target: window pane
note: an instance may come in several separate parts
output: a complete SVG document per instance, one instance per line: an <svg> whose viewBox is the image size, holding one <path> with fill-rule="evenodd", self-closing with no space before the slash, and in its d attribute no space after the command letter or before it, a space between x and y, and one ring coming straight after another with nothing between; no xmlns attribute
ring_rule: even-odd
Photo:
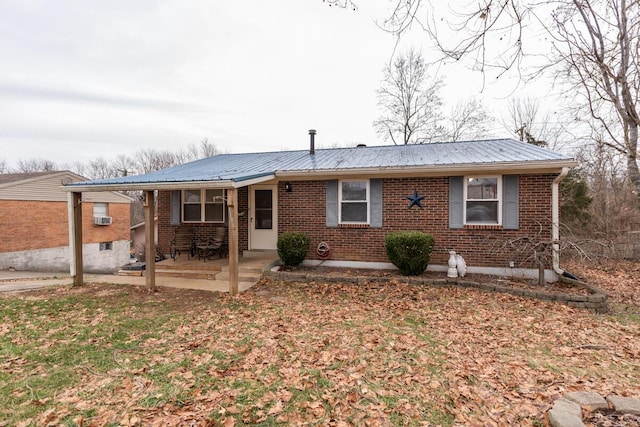
<svg viewBox="0 0 640 427"><path fill-rule="evenodd" d="M201 221L201 204L183 204L184 212L184 221Z"/></svg>
<svg viewBox="0 0 640 427"><path fill-rule="evenodd" d="M224 218L223 213L223 204L219 203L209 203L205 205L205 221L216 222L222 222Z"/></svg>
<svg viewBox="0 0 640 427"><path fill-rule="evenodd" d="M367 200L367 195L366 191L367 187L367 181L342 181L342 200Z"/></svg>
<svg viewBox="0 0 640 427"><path fill-rule="evenodd" d="M497 199L497 192L498 182L497 177L492 177L488 178L469 178L467 186L467 199L481 200L484 199Z"/></svg>
<svg viewBox="0 0 640 427"><path fill-rule="evenodd" d="M208 203L213 203L211 202L219 203L223 203L223 190L213 190L209 189L211 190L206 190L206 198L205 202Z"/></svg>
<svg viewBox="0 0 640 427"><path fill-rule="evenodd" d="M108 216L108 203L94 203L93 210L93 215L96 216Z"/></svg>
<svg viewBox="0 0 640 427"><path fill-rule="evenodd" d="M255 205L256 209L272 209L272 190L255 190Z"/></svg>
<svg viewBox="0 0 640 427"><path fill-rule="evenodd" d="M466 208L466 222L498 223L498 201L487 201L483 202L473 201L467 201Z"/></svg>
<svg viewBox="0 0 640 427"><path fill-rule="evenodd" d="M358 222L367 223L367 203L365 202L363 203L341 203L341 222Z"/></svg>
<svg viewBox="0 0 640 427"><path fill-rule="evenodd" d="M255 229L272 229L272 209L255 209Z"/></svg>
<svg viewBox="0 0 640 427"><path fill-rule="evenodd" d="M200 203L201 194L201 190L185 190L185 198L184 203Z"/></svg>

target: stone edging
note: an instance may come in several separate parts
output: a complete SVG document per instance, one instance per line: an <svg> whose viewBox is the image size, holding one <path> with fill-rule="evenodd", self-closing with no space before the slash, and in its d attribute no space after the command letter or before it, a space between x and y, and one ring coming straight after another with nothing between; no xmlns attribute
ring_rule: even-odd
<svg viewBox="0 0 640 427"><path fill-rule="evenodd" d="M549 422L552 427L577 427L586 426L583 422L583 410L587 413L597 411L602 411L604 412L613 411L618 414L625 414L640 415L640 399L613 395L603 398L600 394L592 392L572 392L567 394L562 398L556 400L553 407L549 410L547 414Z"/></svg>
<svg viewBox="0 0 640 427"><path fill-rule="evenodd" d="M306 283L314 282L358 284L377 283L387 282L393 280L401 284L420 285L427 285L435 287L452 286L467 288L474 288L489 292L505 293L526 298L558 302L572 307L588 309L600 313L606 312L608 295L603 291L587 283L562 277L561 280L576 286L580 286L588 290L589 295L576 295L558 294L532 290L515 288L495 284L481 283L460 278L429 279L412 276L377 277L373 276L327 276L311 272L291 272L267 270L263 272L262 277L269 280L282 281L296 281Z"/></svg>

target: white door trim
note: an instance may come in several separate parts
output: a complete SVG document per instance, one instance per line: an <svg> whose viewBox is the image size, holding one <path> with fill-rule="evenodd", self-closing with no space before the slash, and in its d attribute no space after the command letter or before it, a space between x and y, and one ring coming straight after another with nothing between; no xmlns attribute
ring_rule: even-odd
<svg viewBox="0 0 640 427"><path fill-rule="evenodd" d="M278 225L278 215L277 184L272 184L266 185L253 185L249 187L249 245L249 249L262 249L275 250L277 247ZM272 190L272 206L271 229L256 229L255 194L256 190Z"/></svg>

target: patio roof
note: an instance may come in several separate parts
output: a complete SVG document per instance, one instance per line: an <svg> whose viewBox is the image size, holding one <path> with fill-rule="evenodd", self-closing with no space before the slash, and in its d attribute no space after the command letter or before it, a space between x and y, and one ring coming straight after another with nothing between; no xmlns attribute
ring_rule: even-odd
<svg viewBox="0 0 640 427"><path fill-rule="evenodd" d="M237 188L281 177L291 178L296 177L304 178L321 175L341 175L358 173L379 174L422 173L471 170L475 171L518 168L523 169L557 169L574 166L576 162L568 156L539 147L511 139L488 140L416 145L358 147L349 148L319 149L312 153L306 150L219 155L140 175L96 180L70 184L64 187L69 191L93 191L109 189L160 189L183 188L187 183L190 187L227 188Z"/></svg>

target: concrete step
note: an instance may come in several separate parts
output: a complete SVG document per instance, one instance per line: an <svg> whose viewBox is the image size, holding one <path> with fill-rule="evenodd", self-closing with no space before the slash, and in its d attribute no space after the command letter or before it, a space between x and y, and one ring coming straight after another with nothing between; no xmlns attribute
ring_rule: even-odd
<svg viewBox="0 0 640 427"><path fill-rule="evenodd" d="M121 276L127 276L136 277L143 276L143 274L144 270L124 270L120 269L116 274L116 275Z"/></svg>
<svg viewBox="0 0 640 427"><path fill-rule="evenodd" d="M238 270L240 275L244 273L249 274L256 274L261 275L262 271L263 270L261 266L239 266ZM227 265L223 265L225 266L221 266L221 272L228 272L229 270L229 266Z"/></svg>
<svg viewBox="0 0 640 427"><path fill-rule="evenodd" d="M156 271L160 270L167 271L173 270L174 271L197 271L214 272L218 272L222 271L222 266L214 264L210 262L204 262L202 261L198 262L194 261L189 263L179 263L165 262L156 264Z"/></svg>
<svg viewBox="0 0 640 427"><path fill-rule="evenodd" d="M242 256L244 258L268 258L266 257L273 258L278 258L277 251L273 250L246 250L248 251L243 251Z"/></svg>
<svg viewBox="0 0 640 427"><path fill-rule="evenodd" d="M262 275L260 274L248 274L240 272L239 271L239 276L238 281L241 282L251 282L256 283L260 277ZM218 273L214 279L219 280L228 281L229 277L229 273L224 271L219 273Z"/></svg>
<svg viewBox="0 0 640 427"><path fill-rule="evenodd" d="M220 271L193 270L184 270L162 269L156 269L156 276L171 277L176 277L188 279L204 279L211 280L215 279L218 274L220 274Z"/></svg>

